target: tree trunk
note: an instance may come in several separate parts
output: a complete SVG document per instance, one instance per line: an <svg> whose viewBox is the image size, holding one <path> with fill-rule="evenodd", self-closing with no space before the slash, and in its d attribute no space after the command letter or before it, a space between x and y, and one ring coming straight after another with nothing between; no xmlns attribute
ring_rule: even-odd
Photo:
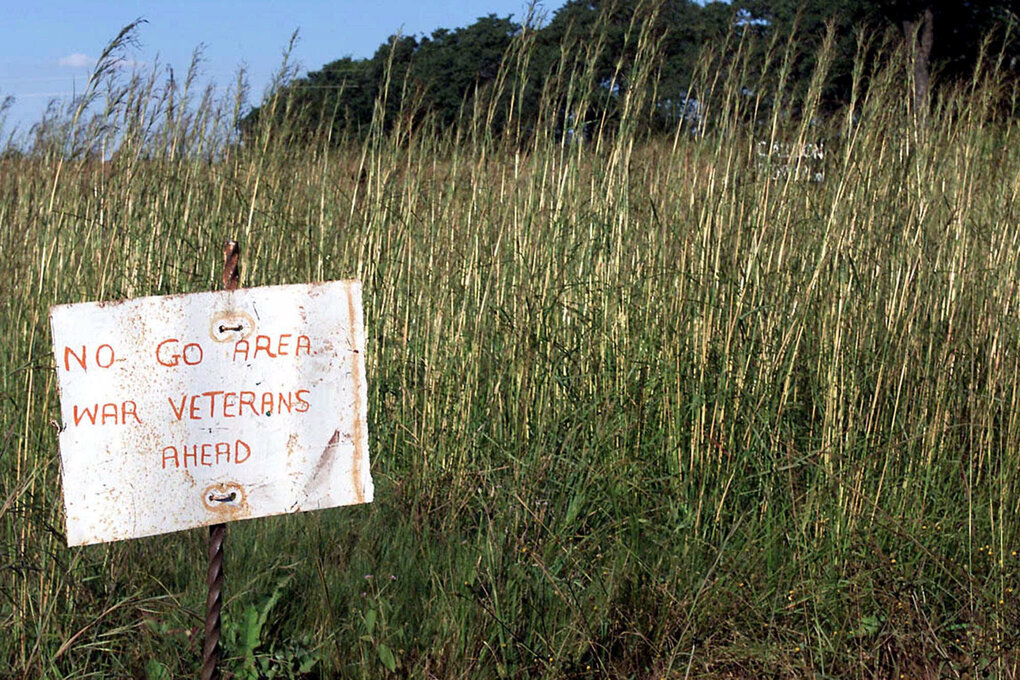
<svg viewBox="0 0 1020 680"><path fill-rule="evenodd" d="M915 19L903 21L904 36L908 43L913 69L915 116L920 123L926 122L929 109L929 95L930 83L929 64L933 41L933 28L934 18L930 5Z"/></svg>

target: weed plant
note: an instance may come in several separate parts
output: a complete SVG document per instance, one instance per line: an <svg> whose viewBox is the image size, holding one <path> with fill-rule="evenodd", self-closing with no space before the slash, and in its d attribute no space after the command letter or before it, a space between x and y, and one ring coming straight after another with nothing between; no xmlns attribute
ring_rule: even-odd
<svg viewBox="0 0 1020 680"><path fill-rule="evenodd" d="M238 677L591 678L1017 677L1020 666L1020 148L1014 88L993 55L984 55L971 81L940 90L926 118L915 111L905 56L892 40L861 38L850 104L833 111L821 99L832 58L831 36L818 55L811 86L797 90L787 80L798 55L796 36L761 45L739 32L706 51L695 79L698 117L679 118L666 137L646 132L658 110L654 35L635 24L614 95L590 71L598 36L573 46L544 78L536 125L524 125L519 103L528 81L529 31L508 51L497 85L467 102L456 129L439 129L407 83L389 82L370 135L337 139L330 121L316 134L298 128L303 115L279 87L269 90L258 129L236 134L248 89L242 72L230 98L196 91L197 67L183 80L165 80L161 69L127 77L115 64L137 26L115 39L80 100L49 115L0 162L0 673L7 677L192 677L199 663L205 587L205 530L83 548L65 547L56 431L59 417L47 316L50 304L214 289L223 238L239 238L245 287L358 277L365 283L371 448L377 500L371 505L231 524L227 544L226 667ZM755 149L825 143L823 182L775 172ZM591 115L606 97L616 97L613 121Z"/></svg>

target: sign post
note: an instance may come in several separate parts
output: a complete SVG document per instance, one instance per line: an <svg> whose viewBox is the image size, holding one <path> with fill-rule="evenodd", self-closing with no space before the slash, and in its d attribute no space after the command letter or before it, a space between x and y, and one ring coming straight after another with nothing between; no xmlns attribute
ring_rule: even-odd
<svg viewBox="0 0 1020 680"><path fill-rule="evenodd" d="M210 526L209 535L209 563L207 573L208 591L206 603L205 633L203 648L202 680L219 680L218 662L220 654L219 643L221 628L221 612L224 577L223 571L224 543L226 536L226 524L221 522ZM223 290L231 291L237 290L239 283L239 245L236 240L228 239L224 246L224 263L222 275ZM224 502L214 498L211 502Z"/></svg>
<svg viewBox="0 0 1020 680"><path fill-rule="evenodd" d="M238 244L230 240L225 247L224 291L53 306L50 317L61 409L60 453L68 545L73 546L135 538L202 526L210 526L207 614L202 679L217 677L225 522L370 502L374 493L368 453L365 338L360 281L344 281L238 289Z"/></svg>

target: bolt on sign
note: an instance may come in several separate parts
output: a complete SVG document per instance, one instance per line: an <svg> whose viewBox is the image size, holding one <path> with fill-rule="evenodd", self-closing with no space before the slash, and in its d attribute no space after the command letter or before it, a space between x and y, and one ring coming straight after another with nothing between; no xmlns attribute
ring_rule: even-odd
<svg viewBox="0 0 1020 680"><path fill-rule="evenodd" d="M105 302L54 306L50 315L62 418L60 446L68 544L72 546L141 537L234 520L371 502L373 493L368 451L363 312L360 281L341 281L318 284L277 286Z"/></svg>

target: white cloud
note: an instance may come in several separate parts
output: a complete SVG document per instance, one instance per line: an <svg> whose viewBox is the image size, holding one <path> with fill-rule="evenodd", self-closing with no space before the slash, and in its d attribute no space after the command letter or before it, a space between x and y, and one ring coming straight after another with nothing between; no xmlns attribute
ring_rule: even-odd
<svg viewBox="0 0 1020 680"><path fill-rule="evenodd" d="M60 58L58 62L59 66L74 68L83 68L88 67L94 64L96 60L83 53L73 53L71 54Z"/></svg>

